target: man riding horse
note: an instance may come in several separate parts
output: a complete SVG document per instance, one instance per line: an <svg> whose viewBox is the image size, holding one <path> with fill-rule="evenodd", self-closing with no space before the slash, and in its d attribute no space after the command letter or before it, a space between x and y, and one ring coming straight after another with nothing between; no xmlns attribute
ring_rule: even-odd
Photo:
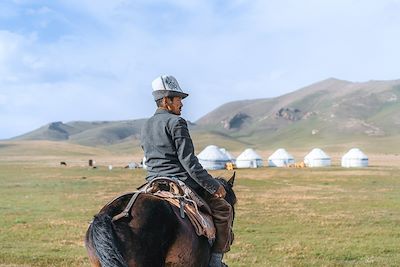
<svg viewBox="0 0 400 267"><path fill-rule="evenodd" d="M209 264L210 267L218 267L227 266L222 262L223 254L228 251L233 240L232 226L233 214L231 205L224 198L226 192L223 186L215 179L202 167L194 153L194 148L192 140L190 136L186 120L181 117L182 99L186 98L189 94L183 92L177 81L173 76L164 75L157 78L152 82L153 94L157 107L155 114L147 121L142 129L141 141L141 145L144 151L148 175L146 179L149 181L158 177L164 177L177 178L183 182L198 194L203 197L210 207L213 219L216 229L216 239L212 248L212 252Z"/></svg>

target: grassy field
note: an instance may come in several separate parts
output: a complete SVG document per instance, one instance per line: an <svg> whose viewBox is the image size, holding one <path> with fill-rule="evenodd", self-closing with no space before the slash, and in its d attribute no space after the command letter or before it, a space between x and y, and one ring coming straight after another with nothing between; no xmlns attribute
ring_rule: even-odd
<svg viewBox="0 0 400 267"><path fill-rule="evenodd" d="M236 189L238 200L235 224L235 244L225 258L230 266L400 266L400 167L373 166L365 169L347 169L336 167L317 169L288 169L266 168L251 170L238 170ZM42 160L27 164L10 159L4 160L0 156L0 266L89 266L83 243L84 234L93 215L109 200L120 193L133 190L142 183L145 173L141 170L131 170L116 168L109 172L105 166L97 169L91 169L81 166L61 167L47 163ZM213 175L231 176L229 171L215 171Z"/></svg>

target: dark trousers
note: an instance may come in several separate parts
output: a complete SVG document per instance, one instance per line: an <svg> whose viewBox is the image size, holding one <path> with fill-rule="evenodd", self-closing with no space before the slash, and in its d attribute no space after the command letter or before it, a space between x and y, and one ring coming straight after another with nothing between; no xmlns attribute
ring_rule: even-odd
<svg viewBox="0 0 400 267"><path fill-rule="evenodd" d="M233 210L231 206L225 199L216 197L206 192L204 199L207 203L212 211L212 215L216 230L216 239L212 248L212 253L224 253L230 250L230 247L233 241L233 234L232 230L233 218Z"/></svg>

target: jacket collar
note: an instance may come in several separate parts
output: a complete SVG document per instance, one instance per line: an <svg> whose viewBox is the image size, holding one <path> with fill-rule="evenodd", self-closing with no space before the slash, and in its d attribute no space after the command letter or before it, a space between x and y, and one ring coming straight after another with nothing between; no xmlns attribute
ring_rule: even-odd
<svg viewBox="0 0 400 267"><path fill-rule="evenodd" d="M161 114L174 114L172 113L167 110L161 108L157 108L157 109L154 115Z"/></svg>

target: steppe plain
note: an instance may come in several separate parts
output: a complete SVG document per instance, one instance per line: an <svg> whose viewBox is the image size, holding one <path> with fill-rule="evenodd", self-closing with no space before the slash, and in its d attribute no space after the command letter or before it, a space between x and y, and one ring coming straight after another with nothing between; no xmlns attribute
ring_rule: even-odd
<svg viewBox="0 0 400 267"><path fill-rule="evenodd" d="M238 198L234 228L235 241L231 251L226 255L226 262L233 267L246 266L400 266L400 260L400 156L393 154L369 154L370 164L368 168L345 169L339 166L340 152L332 152L333 167L306 169L278 168L238 169L235 188ZM98 148L92 148L56 142L38 141L34 142L0 142L0 266L89 266L83 242L84 234L93 215L107 202L118 194L133 190L144 181L145 172L141 169L130 170L123 168L130 161L140 161L140 153L114 153ZM214 176L228 177L233 173L229 171L211 171ZM92 169L87 166L88 159L95 159L98 169ZM300 160L308 151L290 151ZM265 160L272 151L259 151ZM68 166L59 166L60 161L66 161ZM113 171L108 171L108 165L113 165ZM231 151L236 157L240 151Z"/></svg>

